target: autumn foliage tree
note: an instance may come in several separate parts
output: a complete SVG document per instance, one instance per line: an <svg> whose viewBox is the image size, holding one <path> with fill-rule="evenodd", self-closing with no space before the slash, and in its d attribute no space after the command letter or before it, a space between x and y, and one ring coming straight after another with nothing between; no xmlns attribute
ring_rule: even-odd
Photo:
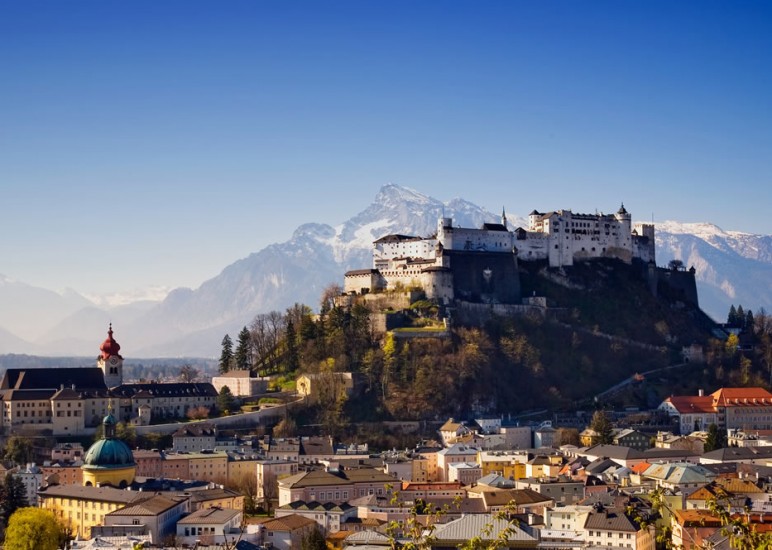
<svg viewBox="0 0 772 550"><path fill-rule="evenodd" d="M63 529L53 512L39 508L21 508L11 516L8 524L4 546L4 550L55 550L59 547L62 537Z"/></svg>

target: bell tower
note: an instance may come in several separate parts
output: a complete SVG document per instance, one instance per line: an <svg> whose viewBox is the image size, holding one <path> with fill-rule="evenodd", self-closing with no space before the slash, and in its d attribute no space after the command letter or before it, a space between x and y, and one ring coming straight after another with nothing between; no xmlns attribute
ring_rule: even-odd
<svg viewBox="0 0 772 550"><path fill-rule="evenodd" d="M112 326L110 322L107 337L100 347L100 354L97 360L97 366L103 371L105 384L109 388L120 386L122 382L123 357L119 354L120 349L120 345L114 340Z"/></svg>

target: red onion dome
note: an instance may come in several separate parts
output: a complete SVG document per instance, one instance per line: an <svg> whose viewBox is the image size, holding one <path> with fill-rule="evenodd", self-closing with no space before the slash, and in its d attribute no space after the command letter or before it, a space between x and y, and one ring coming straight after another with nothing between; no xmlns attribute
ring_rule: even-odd
<svg viewBox="0 0 772 550"><path fill-rule="evenodd" d="M114 356L121 357L119 354L120 346L113 337L113 332L111 323L110 323L108 332L108 336L104 342L100 345L101 357L104 359Z"/></svg>

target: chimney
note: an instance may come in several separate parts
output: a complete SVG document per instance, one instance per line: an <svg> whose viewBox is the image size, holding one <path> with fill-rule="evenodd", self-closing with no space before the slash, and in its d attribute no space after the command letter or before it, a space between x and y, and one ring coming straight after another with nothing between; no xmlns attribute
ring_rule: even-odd
<svg viewBox="0 0 772 550"><path fill-rule="evenodd" d="M698 389L698 395L699 397L703 397L704 395L704 390L702 389Z"/></svg>

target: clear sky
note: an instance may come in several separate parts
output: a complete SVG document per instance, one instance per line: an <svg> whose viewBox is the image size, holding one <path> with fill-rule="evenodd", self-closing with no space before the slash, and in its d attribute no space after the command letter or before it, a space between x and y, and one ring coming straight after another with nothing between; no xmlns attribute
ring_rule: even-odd
<svg viewBox="0 0 772 550"><path fill-rule="evenodd" d="M513 215L559 208L614 211L622 200L636 219L710 221L726 229L772 234L772 3L767 1L418 1L118 1L6 0L0 3L0 274L55 290L70 287L85 293L111 292L152 285L195 287L233 261L289 237L296 225L311 221L338 224L368 205L381 185L392 181L445 200L459 196L498 212L503 204Z"/></svg>

